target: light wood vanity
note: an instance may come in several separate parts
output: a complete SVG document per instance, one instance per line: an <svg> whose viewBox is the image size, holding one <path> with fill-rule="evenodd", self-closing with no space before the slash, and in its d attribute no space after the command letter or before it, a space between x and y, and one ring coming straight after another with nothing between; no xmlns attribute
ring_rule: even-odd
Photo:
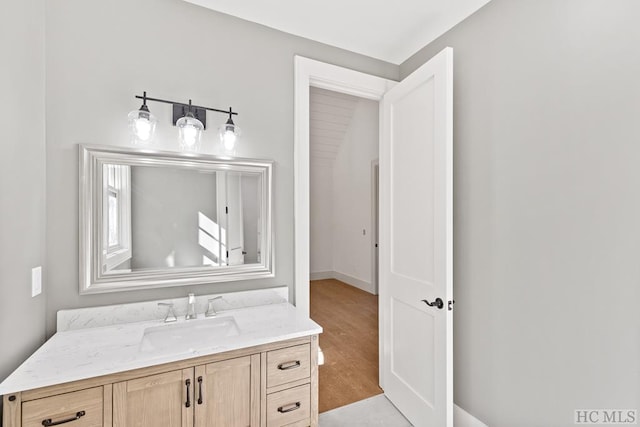
<svg viewBox="0 0 640 427"><path fill-rule="evenodd" d="M323 329L287 301L275 303L229 310L222 316L165 323L161 320L133 321L88 327L63 329L53 336L0 384L0 394L3 400L3 427L44 427L61 425L65 427L242 427L318 426L318 336ZM70 310L68 316L84 326L88 319L101 318L101 313L88 309L80 313ZM149 303L145 302L127 308L138 314Z"/></svg>
<svg viewBox="0 0 640 427"><path fill-rule="evenodd" d="M12 393L4 396L4 427L36 427L62 425L73 427L106 427L161 426L174 427L245 426L259 427L294 426L318 426L318 335L304 337L133 370L57 385Z"/></svg>

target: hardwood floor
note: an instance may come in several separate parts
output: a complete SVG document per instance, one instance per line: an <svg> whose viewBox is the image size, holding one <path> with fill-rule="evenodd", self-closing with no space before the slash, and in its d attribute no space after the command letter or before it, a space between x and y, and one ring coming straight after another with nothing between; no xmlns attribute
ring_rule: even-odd
<svg viewBox="0 0 640 427"><path fill-rule="evenodd" d="M310 285L310 310L311 318L323 327L324 331L320 338L320 346L324 354L325 362L319 369L319 411L323 412L374 396L383 392L378 386L378 297L334 279L312 281Z"/></svg>

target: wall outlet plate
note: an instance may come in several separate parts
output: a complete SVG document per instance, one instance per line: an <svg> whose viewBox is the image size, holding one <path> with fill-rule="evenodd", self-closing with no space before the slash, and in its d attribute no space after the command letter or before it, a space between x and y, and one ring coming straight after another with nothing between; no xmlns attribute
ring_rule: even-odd
<svg viewBox="0 0 640 427"><path fill-rule="evenodd" d="M32 269L32 278L31 285L32 297L36 297L37 295L41 294L42 290L42 268L43 267L39 266Z"/></svg>

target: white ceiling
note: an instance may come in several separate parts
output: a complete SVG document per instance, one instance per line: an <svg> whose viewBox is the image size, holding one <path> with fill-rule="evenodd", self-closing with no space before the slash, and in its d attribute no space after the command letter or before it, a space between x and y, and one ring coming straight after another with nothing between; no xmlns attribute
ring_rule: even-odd
<svg viewBox="0 0 640 427"><path fill-rule="evenodd" d="M357 97L313 87L310 87L310 158L331 161L335 160L346 133L350 126L355 109L359 101Z"/></svg>
<svg viewBox="0 0 640 427"><path fill-rule="evenodd" d="M299 36L396 64L402 63L412 55L476 11L491 0L324 0L320 1L298 0L184 0L192 3Z"/></svg>

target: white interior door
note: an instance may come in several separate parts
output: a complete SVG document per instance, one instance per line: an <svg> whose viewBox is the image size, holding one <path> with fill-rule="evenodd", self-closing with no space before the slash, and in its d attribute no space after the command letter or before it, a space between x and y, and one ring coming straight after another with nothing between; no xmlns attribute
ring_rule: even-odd
<svg viewBox="0 0 640 427"><path fill-rule="evenodd" d="M452 48L447 48L386 93L381 103L380 202L380 304L383 341L381 380L386 395L414 426L453 426L452 353L452 262ZM434 304L438 298L442 303L439 307ZM430 307L424 300L435 305Z"/></svg>

